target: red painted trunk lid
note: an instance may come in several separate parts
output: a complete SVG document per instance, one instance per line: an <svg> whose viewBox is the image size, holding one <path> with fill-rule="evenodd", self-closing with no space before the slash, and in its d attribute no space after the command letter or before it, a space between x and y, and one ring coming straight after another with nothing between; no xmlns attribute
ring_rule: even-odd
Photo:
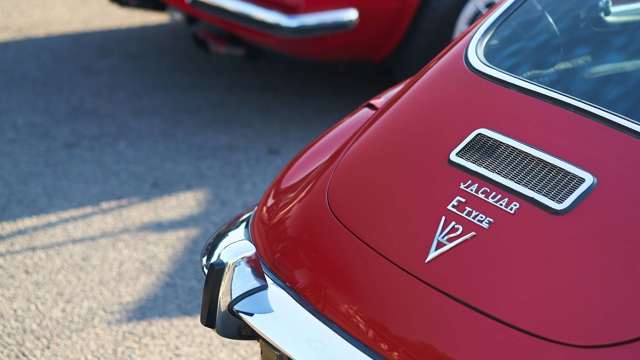
<svg viewBox="0 0 640 360"><path fill-rule="evenodd" d="M577 346L603 346L630 340L640 336L640 291L636 288L640 274L640 238L635 229L640 193L637 189L640 155L637 138L594 120L489 81L470 71L464 64L461 46L434 67L364 133L342 159L333 176L328 191L329 204L335 216L357 237L416 279L416 286L432 286L459 301L511 326L549 340ZM532 146L588 171L598 179L598 184L575 208L563 215L557 215L496 184L483 179L447 161L451 151L478 128L487 128ZM477 234L426 264L426 259L442 218L445 227L453 220L463 228L460 236L473 232ZM461 189L460 184L469 181L520 204L513 215ZM446 208L457 197L463 197L467 206L493 219L488 230ZM409 292L397 296L414 296Z"/></svg>

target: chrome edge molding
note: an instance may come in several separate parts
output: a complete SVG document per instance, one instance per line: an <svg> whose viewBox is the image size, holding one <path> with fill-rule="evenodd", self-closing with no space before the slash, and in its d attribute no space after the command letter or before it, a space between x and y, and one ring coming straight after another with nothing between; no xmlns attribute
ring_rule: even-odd
<svg viewBox="0 0 640 360"><path fill-rule="evenodd" d="M632 121L621 116L601 108L568 95L521 78L501 70L489 64L484 57L484 49L486 42L497 24L496 22L513 4L523 0L507 0L481 25L474 35L467 49L466 54L467 60L473 68L487 75L520 87L566 103L570 105L587 111L597 116L608 120L633 131L640 133L640 125Z"/></svg>
<svg viewBox="0 0 640 360"><path fill-rule="evenodd" d="M372 359L337 334L305 309L283 289L268 276L266 276L267 288L263 293L258 293L241 301L234 307L234 311L253 329L263 338L293 359L341 359L368 360ZM266 304L272 310L267 312L261 310Z"/></svg>
<svg viewBox="0 0 640 360"><path fill-rule="evenodd" d="M359 11L354 7L297 14L288 14L261 6L242 0L185 0L189 3L216 16L261 31L277 35L289 37L310 37L348 30L353 28L359 23Z"/></svg>
<svg viewBox="0 0 640 360"><path fill-rule="evenodd" d="M544 205L558 212L563 212L571 208L575 201L584 193L594 185L596 180L591 174L555 157L538 150L508 137L487 129L478 129L473 132L460 144L451 152L449 158L451 162L455 163L482 175L517 192L535 200ZM556 203L512 181L501 176L460 158L456 155L462 148L478 134L482 134L498 140L562 168L579 176L585 179L585 183L581 186L566 200L561 204Z"/></svg>
<svg viewBox="0 0 640 360"><path fill-rule="evenodd" d="M205 326L214 328L219 335L230 339L249 340L261 337L293 359L360 359L364 360L379 359L371 350L358 347L343 337L308 310L283 288L277 279L264 270L250 236L249 228L253 211L240 215L228 225L222 227L206 244L202 259L202 266L206 275L201 313L201 321Z"/></svg>

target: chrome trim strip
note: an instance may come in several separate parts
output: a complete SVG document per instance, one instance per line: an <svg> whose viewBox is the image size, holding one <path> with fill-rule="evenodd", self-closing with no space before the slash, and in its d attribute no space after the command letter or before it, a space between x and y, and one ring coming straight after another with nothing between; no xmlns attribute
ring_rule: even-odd
<svg viewBox="0 0 640 360"><path fill-rule="evenodd" d="M480 27L474 35L466 52L467 59L473 68L485 74L509 83L538 93L548 97L556 99L578 108L588 111L595 115L613 122L619 125L634 131L640 132L640 124L634 122L618 114L613 113L602 108L557 91L529 81L501 70L488 63L484 57L484 47L489 37L497 24L497 21L512 5L521 0L507 0L504 4L497 9Z"/></svg>
<svg viewBox="0 0 640 360"><path fill-rule="evenodd" d="M294 14L288 14L254 4L244 0L187 0L187 2L225 20L232 21L251 28L276 35L291 37L305 37L322 35L352 29L359 23L359 11L352 7L332 10Z"/></svg>
<svg viewBox="0 0 640 360"><path fill-rule="evenodd" d="M581 195L595 184L595 179L591 174L572 165L562 160L547 154L529 146L490 130L486 129L478 129L473 132L459 145L452 151L449 157L450 161L471 170L484 176L515 191L535 200L559 212L568 210ZM455 155L470 141L478 134L483 134L512 146L555 165L585 179L585 182L566 200L561 204L556 203L518 184L495 173L489 171Z"/></svg>
<svg viewBox="0 0 640 360"><path fill-rule="evenodd" d="M370 360L372 359L341 337L310 313L267 275L267 290L246 298L238 303L234 308L242 320L258 333L263 338L293 359L318 359L355 359ZM262 311L264 299L273 311L267 312Z"/></svg>

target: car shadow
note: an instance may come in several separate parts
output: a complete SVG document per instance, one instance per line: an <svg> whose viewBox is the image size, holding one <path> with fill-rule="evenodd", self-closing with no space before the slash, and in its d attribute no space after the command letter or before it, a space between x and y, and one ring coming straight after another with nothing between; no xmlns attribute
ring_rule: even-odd
<svg viewBox="0 0 640 360"><path fill-rule="evenodd" d="M131 307L122 322L198 314L202 279L198 265L200 246L212 231L237 212L255 203L280 168L307 143L361 103L391 85L390 79L376 66L311 63L274 55L266 55L257 59L218 57L204 54L190 42L187 30L182 25L170 23L136 28L69 34L0 43L0 185L0 223L125 199L145 202L170 194L197 189L206 191L208 200L200 210L181 219L153 221L131 231L170 232L177 229L192 228L197 230L181 253L173 259L162 281ZM5 257L26 252L44 251L109 238L108 234L16 249L0 254ZM0 243L18 235L95 215L90 213L64 220L54 220L0 234Z"/></svg>

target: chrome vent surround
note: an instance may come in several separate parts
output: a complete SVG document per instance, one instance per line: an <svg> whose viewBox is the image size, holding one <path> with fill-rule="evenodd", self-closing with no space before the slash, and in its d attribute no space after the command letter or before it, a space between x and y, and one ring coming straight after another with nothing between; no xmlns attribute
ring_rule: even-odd
<svg viewBox="0 0 640 360"><path fill-rule="evenodd" d="M581 195L595 184L595 180L592 175L570 164L502 135L486 129L480 129L475 131L470 135L451 153L450 158L452 162L489 178L511 189L537 201L553 210L561 212L568 210Z"/></svg>

